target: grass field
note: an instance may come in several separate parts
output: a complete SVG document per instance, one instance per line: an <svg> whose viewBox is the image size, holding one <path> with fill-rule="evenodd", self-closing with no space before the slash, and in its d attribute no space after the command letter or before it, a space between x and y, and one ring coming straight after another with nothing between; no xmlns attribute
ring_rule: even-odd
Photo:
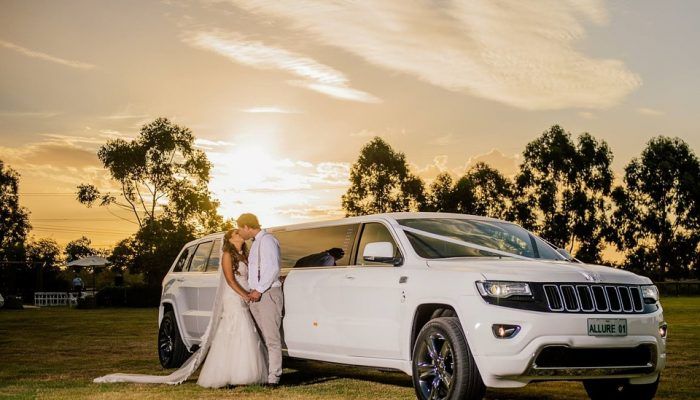
<svg viewBox="0 0 700 400"><path fill-rule="evenodd" d="M120 384L92 384L92 378L111 372L155 373L161 370L155 351L157 309L112 309L90 310L60 309L30 309L19 311L0 311L0 398L15 399L154 399L225 398L248 399L276 398L295 399L367 398L374 399L404 399L414 397L410 378L402 374L326 364L299 362L285 369L282 387L275 389L254 386L229 389L209 390L198 387L193 379L180 386ZM700 398L700 314L700 297L663 298L666 318L670 326L668 366L664 372L657 399L696 399ZM572 382L536 383L519 390L488 390L488 399L578 399L587 398L581 384Z"/></svg>

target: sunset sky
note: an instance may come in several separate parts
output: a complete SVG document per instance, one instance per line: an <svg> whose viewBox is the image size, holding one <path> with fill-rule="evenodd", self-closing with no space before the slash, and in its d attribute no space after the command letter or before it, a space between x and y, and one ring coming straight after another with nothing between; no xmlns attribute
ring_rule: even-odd
<svg viewBox="0 0 700 400"><path fill-rule="evenodd" d="M222 204L220 213L232 218L245 211L257 213L266 226L343 216L339 201L348 184L348 171L364 143L379 135L406 155L416 173L429 182L441 170L461 175L468 166L482 159L512 176L525 144L556 122L575 135L585 131L609 142L615 155L614 170L619 174L632 157L637 156L651 137L661 134L681 137L700 154L700 50L700 2L613 2L573 0L507 1L288 1L225 0L191 1L16 1L0 0L0 159L21 174L21 203L30 210L34 237L53 237L62 244L85 234L99 247L106 247L134 232L137 226L118 218L130 216L119 209L87 208L75 201L75 186L86 181L108 190L110 184L95 153L109 138L133 138L143 124L161 115L192 129L214 166L210 188Z"/></svg>

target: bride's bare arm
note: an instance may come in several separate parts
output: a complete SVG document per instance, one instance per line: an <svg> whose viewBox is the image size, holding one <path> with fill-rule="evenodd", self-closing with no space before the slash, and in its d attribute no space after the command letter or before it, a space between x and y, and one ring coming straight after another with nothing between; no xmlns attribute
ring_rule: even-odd
<svg viewBox="0 0 700 400"><path fill-rule="evenodd" d="M224 253L224 256L222 260L222 266L225 278L228 285L240 296L245 300L248 300L248 296L249 292L244 289L235 279L232 267L232 258L230 254Z"/></svg>

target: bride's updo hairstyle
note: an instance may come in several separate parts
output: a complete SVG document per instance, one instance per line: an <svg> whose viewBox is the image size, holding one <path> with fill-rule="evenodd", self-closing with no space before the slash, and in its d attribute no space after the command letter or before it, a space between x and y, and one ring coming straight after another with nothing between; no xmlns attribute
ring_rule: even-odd
<svg viewBox="0 0 700 400"><path fill-rule="evenodd" d="M246 244L244 241L241 247L241 252L238 251L233 244L230 243L230 240L233 235L238 233L238 229L231 229L225 233L224 237L223 246L223 252L229 255L232 259L233 270L235 275L240 275L238 268L241 261L247 265L249 252Z"/></svg>

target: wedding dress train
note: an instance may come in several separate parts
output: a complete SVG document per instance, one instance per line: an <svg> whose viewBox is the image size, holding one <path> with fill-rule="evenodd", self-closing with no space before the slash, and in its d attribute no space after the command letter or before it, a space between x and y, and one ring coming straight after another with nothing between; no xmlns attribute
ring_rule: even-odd
<svg viewBox="0 0 700 400"><path fill-rule="evenodd" d="M132 383L161 383L175 385L185 381L204 363L198 379L198 384L205 387L222 387L228 385L241 385L266 382L268 373L266 350L258 334L247 304L230 288L225 279L221 265L218 272L219 280L210 322L201 340L200 348L191 355L179 369L168 375L125 374L121 373L110 374L94 379L94 383L134 382ZM247 290L247 265L241 262L239 266L239 275L234 275L238 283ZM220 261L224 254L220 254Z"/></svg>

